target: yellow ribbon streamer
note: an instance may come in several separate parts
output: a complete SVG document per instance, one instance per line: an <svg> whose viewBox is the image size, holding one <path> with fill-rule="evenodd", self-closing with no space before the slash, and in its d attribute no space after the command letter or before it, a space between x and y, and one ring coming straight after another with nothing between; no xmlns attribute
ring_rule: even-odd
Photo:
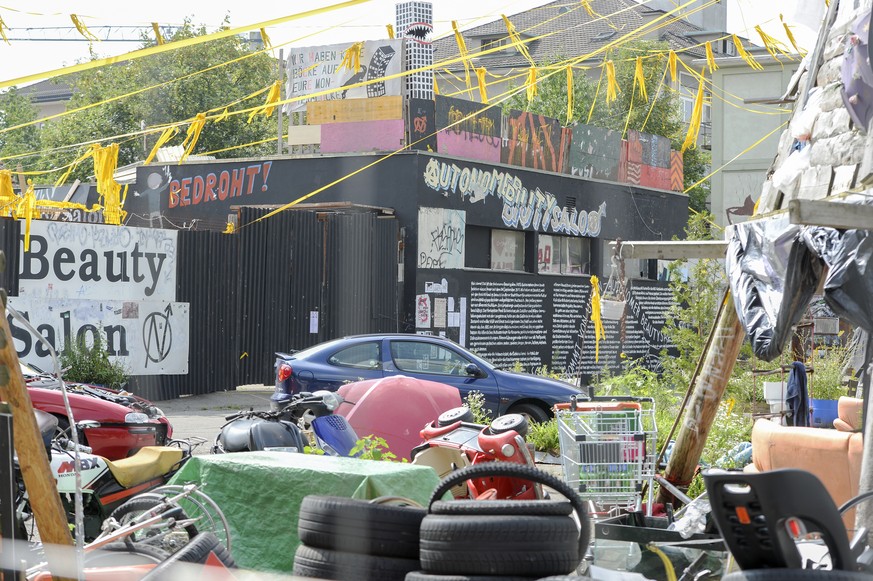
<svg viewBox="0 0 873 581"><path fill-rule="evenodd" d="M261 27L259 30L262 40L266 48L272 49L273 45L271 40L267 33L265 28Z"/></svg>
<svg viewBox="0 0 873 581"><path fill-rule="evenodd" d="M116 56L86 62L16 78L0 82L0 89L12 86L25 84L37 80L89 70L112 64L128 61L221 39L236 36L243 33L317 15L322 14L368 2L373 0L347 0L343 2L258 23L230 29L225 29L209 34L175 41L158 46L153 46Z"/></svg>
<svg viewBox="0 0 873 581"><path fill-rule="evenodd" d="M16 200L16 196L14 192L14 187L12 181L12 172L9 170L0 170L0 216L9 217L13 209L12 205Z"/></svg>
<svg viewBox="0 0 873 581"><path fill-rule="evenodd" d="M434 75L433 87L434 95L440 95L438 84L436 80L436 75Z"/></svg>
<svg viewBox="0 0 873 581"><path fill-rule="evenodd" d="M760 25L756 25L754 28L760 37L766 49L774 59L778 60L778 53L786 57L790 60L794 60L788 51L788 48L778 40L768 34L762 29Z"/></svg>
<svg viewBox="0 0 873 581"><path fill-rule="evenodd" d="M185 149L184 153L181 157L179 163L181 164L188 157L195 147L201 132L206 122L206 118L205 113L198 113L195 118L191 123L187 131L186 137L182 144Z"/></svg>
<svg viewBox="0 0 873 581"><path fill-rule="evenodd" d="M648 97L645 84L645 76L643 68L642 57L638 56L636 59L635 73L634 78L634 83L639 90L639 93L644 102L648 102Z"/></svg>
<svg viewBox="0 0 873 581"><path fill-rule="evenodd" d="M590 279L590 283L592 287L591 304L592 311L591 314L591 319L594 324L595 338L595 362L599 362L599 344L600 340L605 338L605 332L601 316L601 299L599 287L599 281L597 275L592 275Z"/></svg>
<svg viewBox="0 0 873 581"><path fill-rule="evenodd" d="M593 10L591 6L590 5L590 0L580 0L580 3L582 6L586 11L591 18L595 18L597 15Z"/></svg>
<svg viewBox="0 0 873 581"><path fill-rule="evenodd" d="M529 103L535 98L538 92L537 81L537 71L536 67L530 67L526 83L526 95Z"/></svg>
<svg viewBox="0 0 873 581"><path fill-rule="evenodd" d="M36 208L36 198L34 188L31 180L28 180L28 189L20 199L12 214L13 219L25 219L24 251L28 253L30 240L31 224L33 218L39 219L42 216Z"/></svg>
<svg viewBox="0 0 873 581"><path fill-rule="evenodd" d="M574 87L573 70L572 66L566 66L567 90L567 114L566 123L568 126L571 122L573 117L574 101Z"/></svg>
<svg viewBox="0 0 873 581"><path fill-rule="evenodd" d="M536 64L533 60L526 46L522 41L520 36L515 27L512 23L505 15L501 15L507 29L510 40L516 47L518 51L532 66L536 66Z"/></svg>
<svg viewBox="0 0 873 581"><path fill-rule="evenodd" d="M484 67L480 67L475 70L477 77L478 85L480 96L481 102L488 105L488 98L486 88L486 70Z"/></svg>
<svg viewBox="0 0 873 581"><path fill-rule="evenodd" d="M97 37L93 35L83 22L80 20L76 14L71 14L70 17L76 28L79 33L86 39L90 42L93 41L100 41Z"/></svg>
<svg viewBox="0 0 873 581"><path fill-rule="evenodd" d="M668 67L671 77L671 81L675 83L678 77L677 70L677 56L674 50L670 50L668 57Z"/></svg>
<svg viewBox="0 0 873 581"><path fill-rule="evenodd" d="M229 108L225 107L222 111L213 121L215 123L226 120L229 116Z"/></svg>
<svg viewBox="0 0 873 581"><path fill-rule="evenodd" d="M386 25L387 32L389 39L395 39L395 33L393 25L389 23L389 24Z"/></svg>
<svg viewBox="0 0 873 581"><path fill-rule="evenodd" d="M716 63L711 45L711 42L706 42L705 45L706 60L709 71L711 73L715 72L718 68Z"/></svg>
<svg viewBox="0 0 873 581"><path fill-rule="evenodd" d="M144 162L145 165L149 164L155 157L159 149L163 146L180 131L177 127L173 126L164 130Z"/></svg>
<svg viewBox="0 0 873 581"><path fill-rule="evenodd" d="M462 60L465 71L465 78L467 89L471 89L471 82L469 69L471 65L469 61L468 51L463 37L460 32L456 21L452 20L452 26L456 42L461 60Z"/></svg>
<svg viewBox="0 0 873 581"><path fill-rule="evenodd" d="M0 35L7 44L7 45L11 45L10 41L9 40L5 31L10 29L9 28L3 20L1 16L0 18Z"/></svg>
<svg viewBox="0 0 873 581"><path fill-rule="evenodd" d="M702 118L702 113L704 89L704 85L703 74L700 75L699 85L686 137L681 148L681 153L684 153L688 148L696 145L698 135Z"/></svg>
<svg viewBox="0 0 873 581"><path fill-rule="evenodd" d="M65 183L76 166L83 161L88 158L92 156L92 151L90 149L83 154L79 157L70 165L65 173L56 181L55 186L57 187Z"/></svg>
<svg viewBox="0 0 873 581"><path fill-rule="evenodd" d="M264 105L250 113L247 122L250 124L255 116L262 113L265 117L269 117L275 109L277 104L281 99L281 81L277 80L271 87L268 94Z"/></svg>
<svg viewBox="0 0 873 581"><path fill-rule="evenodd" d="M796 52L802 56L806 56L806 51L799 47L793 34L788 24L784 22L782 14L780 14L779 17L785 31L786 36Z"/></svg>
<svg viewBox="0 0 873 581"><path fill-rule="evenodd" d="M106 147L102 147L98 144L92 145L92 152L94 160L95 177L97 182L97 189L103 201L104 209L104 219L106 224L120 225L127 213L122 209L123 201L121 197L121 185L115 181L114 174L117 166L119 147L116 142ZM125 186L125 196L127 189Z"/></svg>
<svg viewBox="0 0 873 581"><path fill-rule="evenodd" d="M235 227L233 223L231 222L227 222L226 225L225 230L221 233L226 234L233 234L235 231Z"/></svg>
<svg viewBox="0 0 873 581"><path fill-rule="evenodd" d="M157 45L163 45L165 41L164 40L160 32L159 23L155 22L151 23L155 36Z"/></svg>
<svg viewBox="0 0 873 581"><path fill-rule="evenodd" d="M617 99L617 93L621 91L621 90L617 83L615 70L613 61L611 59L605 62L607 81L607 90L606 101L608 105Z"/></svg>
<svg viewBox="0 0 873 581"><path fill-rule="evenodd" d="M361 71L360 59L364 44L363 42L356 42L344 51L342 60L339 66L340 69L345 68L352 71L356 74Z"/></svg>
<svg viewBox="0 0 873 581"><path fill-rule="evenodd" d="M763 66L755 60L753 56L746 51L738 37L733 33L732 38L738 54L753 70L763 70Z"/></svg>

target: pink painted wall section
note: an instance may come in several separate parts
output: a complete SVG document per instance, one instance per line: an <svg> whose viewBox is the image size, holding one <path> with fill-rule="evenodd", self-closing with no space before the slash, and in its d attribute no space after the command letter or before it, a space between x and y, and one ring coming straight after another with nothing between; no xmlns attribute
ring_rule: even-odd
<svg viewBox="0 0 873 581"><path fill-rule="evenodd" d="M329 153L363 152L376 151L394 151L404 146L405 125L401 118L391 120L382 120L325 124L321 124L321 153Z"/></svg>
<svg viewBox="0 0 873 581"><path fill-rule="evenodd" d="M497 163L501 162L501 138L477 134L466 131L455 132L451 130L439 131L437 138L437 149L439 153L461 157L469 159Z"/></svg>

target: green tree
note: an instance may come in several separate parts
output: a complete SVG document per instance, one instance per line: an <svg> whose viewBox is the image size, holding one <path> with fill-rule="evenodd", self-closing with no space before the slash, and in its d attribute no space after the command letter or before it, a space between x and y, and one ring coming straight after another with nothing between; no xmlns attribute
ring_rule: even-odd
<svg viewBox="0 0 873 581"><path fill-rule="evenodd" d="M21 94L15 86L0 95L0 130L5 130L20 124L34 121L38 115L38 109L27 96ZM36 152L40 151L40 128L34 124L23 128L0 132L0 157L6 157L25 153ZM16 163L13 159L4 164L15 168Z"/></svg>
<svg viewBox="0 0 873 581"><path fill-rule="evenodd" d="M197 114L213 109L221 109L261 89L267 88L276 78L275 61L263 52L224 66L216 66L243 57L252 51L238 35L81 73L70 79L74 94L68 108L73 109L169 81L167 85L66 116L44 129L44 146L49 149L115 135L122 135L138 131L143 124L147 127L191 119ZM275 135L275 118L268 119L261 115L248 124L248 114L231 116L217 123L208 122L200 135L194 153L215 151L267 139ZM145 159L157 139L159 134L119 140L119 166ZM215 153L217 158L255 156L274 151L275 143L266 143ZM187 21L170 40L174 41L208 34L204 26L196 27ZM67 149L53 152L47 156L47 163L57 167L68 163L76 154ZM93 173L93 166L89 161L76 169L71 177L85 178ZM263 104L266 97L265 93L231 108L248 108ZM183 126L180 133L168 145L182 144L187 127ZM211 67L216 67L202 74L191 74ZM154 43L144 40L143 47Z"/></svg>
<svg viewBox="0 0 873 581"><path fill-rule="evenodd" d="M658 89L667 64L668 45L662 42L636 41L621 47L609 57L614 63L617 84L621 90L614 101L606 103L607 81L605 73L599 82L578 71L574 71L574 104L571 122L587 123L623 132L624 127L670 138L674 149L680 149L687 132L687 126L682 119L679 99L674 92L666 88ZM521 109L559 119L564 124L567 119L567 92L566 75L562 70L539 81L537 95L529 104L524 90L506 101L504 109ZM710 155L698 148L688 148L684 154L684 179L687 188L705 177L709 167ZM706 182L689 190L689 206L696 211L704 211L710 185ZM639 90L633 91L637 55L643 57L643 71L649 101L644 100ZM552 66L560 67L564 58L559 58L553 63L543 63L544 70L540 74L544 76L553 71Z"/></svg>

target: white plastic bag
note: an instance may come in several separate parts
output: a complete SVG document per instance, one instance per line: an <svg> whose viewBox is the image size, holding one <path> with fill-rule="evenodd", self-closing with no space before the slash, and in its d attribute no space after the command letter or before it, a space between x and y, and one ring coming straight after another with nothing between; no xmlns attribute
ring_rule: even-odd
<svg viewBox="0 0 873 581"><path fill-rule="evenodd" d="M803 110L793 118L790 124L790 133L793 138L806 143L810 140L816 119L821 112L821 105L823 93L821 87L815 87L810 92L806 103Z"/></svg>
<svg viewBox="0 0 873 581"><path fill-rule="evenodd" d="M782 165L773 174L771 180L772 185L778 190L784 192L792 190L796 181L798 180L804 171L810 167L810 158L811 146L807 145L801 149L793 151Z"/></svg>

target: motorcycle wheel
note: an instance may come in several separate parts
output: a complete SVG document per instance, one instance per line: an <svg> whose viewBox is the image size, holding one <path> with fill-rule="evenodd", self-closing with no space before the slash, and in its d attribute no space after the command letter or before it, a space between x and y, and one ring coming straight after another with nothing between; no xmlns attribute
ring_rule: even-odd
<svg viewBox="0 0 873 581"><path fill-rule="evenodd" d="M174 524L178 521L190 519L184 512L175 520L173 526L168 527L166 520L154 526L131 533L129 537L131 541L145 545L156 547L170 554L174 553L183 547L198 534L198 529L192 524L182 527ZM135 497L115 509L109 517L116 520L123 526L131 522L136 518L161 504L162 499L151 497Z"/></svg>
<svg viewBox="0 0 873 581"><path fill-rule="evenodd" d="M490 432L493 434L499 434L511 431L515 431L524 438L528 432L529 425L526 417L520 414L507 414L497 418L490 423Z"/></svg>
<svg viewBox="0 0 873 581"><path fill-rule="evenodd" d="M567 501L515 500L506 501L500 500L493 500L486 502L475 500L455 500L453 501L436 501L431 505L431 514L448 515L496 515L519 516L531 515L540 516L569 516L573 511L573 506Z"/></svg>
<svg viewBox="0 0 873 581"><path fill-rule="evenodd" d="M157 564L167 559L169 554L153 546L136 543L130 544L120 542L108 544L94 551L85 553L84 564L88 568L101 567L118 567L143 564Z"/></svg>
<svg viewBox="0 0 873 581"><path fill-rule="evenodd" d="M437 425L440 427L444 427L452 424L458 421L467 422L474 422L474 416L469 407L461 406L446 411L439 415L437 421Z"/></svg>

